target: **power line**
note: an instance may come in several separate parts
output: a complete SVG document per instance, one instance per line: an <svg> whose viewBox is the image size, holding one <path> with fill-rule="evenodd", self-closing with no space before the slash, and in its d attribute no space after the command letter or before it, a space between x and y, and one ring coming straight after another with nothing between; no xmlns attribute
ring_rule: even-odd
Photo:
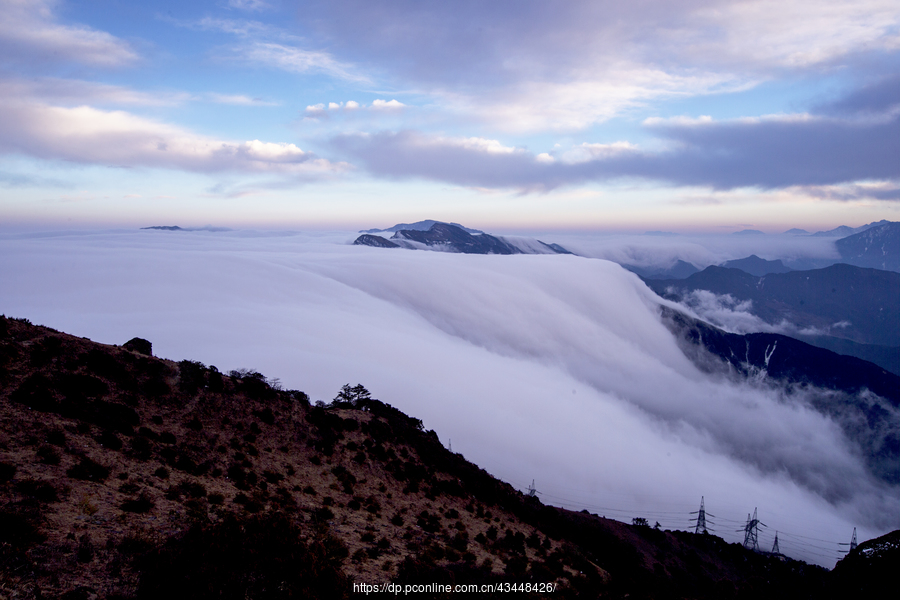
<svg viewBox="0 0 900 600"><path fill-rule="evenodd" d="M618 508L610 506L602 506L583 500L576 500L562 496L535 490L533 480L531 486L516 486L529 492L534 488L534 494L551 503L577 510L584 509L611 519L626 523L631 522L636 513L656 519L667 529L688 530L693 529L696 534L700 511L677 510L673 511L661 510L641 510ZM826 559L839 559L841 551L836 548L839 544L845 546L849 544L777 530L776 534L779 551L783 546L789 551L793 550L803 555L810 555ZM731 523L742 526L734 531L744 533L744 542L758 551L762 534L761 529L767 526L756 518L757 508L752 518L748 513L747 521L743 522L725 517L716 517L705 510L705 497L701 497L701 507L704 511L706 532L717 532L711 517L726 524ZM833 545L826 547L804 541L809 540ZM755 543L752 534L748 540L748 524L755 533ZM587 490L579 490L572 488L565 488L570 491L587 492ZM730 530L726 528L721 532L726 535ZM757 522L753 528L753 520Z"/></svg>

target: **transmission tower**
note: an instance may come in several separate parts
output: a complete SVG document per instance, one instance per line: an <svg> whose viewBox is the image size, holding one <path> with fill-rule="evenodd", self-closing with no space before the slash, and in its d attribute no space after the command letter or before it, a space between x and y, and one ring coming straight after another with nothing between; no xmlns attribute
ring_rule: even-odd
<svg viewBox="0 0 900 600"><path fill-rule="evenodd" d="M537 491L535 485L535 481L533 480L527 491L527 496L531 497L535 497L537 495Z"/></svg>
<svg viewBox="0 0 900 600"><path fill-rule="evenodd" d="M748 513L748 519L744 529L745 535L743 547L757 552L759 551L758 538L758 529L760 525L765 526L757 519L757 510L755 507L752 519Z"/></svg>
<svg viewBox="0 0 900 600"><path fill-rule="evenodd" d="M704 497L701 495L701 502L699 511L694 511L689 514L697 514L695 532L695 534L708 533L707 524L707 516L714 517L714 515L707 515L704 504Z"/></svg>
<svg viewBox="0 0 900 600"><path fill-rule="evenodd" d="M780 551L778 540L778 533L776 530L775 537L775 538L773 546L771 553L774 554L781 554Z"/></svg>
<svg viewBox="0 0 900 600"><path fill-rule="evenodd" d="M858 545L857 540L857 535L856 528L854 527L852 536L850 544L850 549L851 551L855 549Z"/></svg>

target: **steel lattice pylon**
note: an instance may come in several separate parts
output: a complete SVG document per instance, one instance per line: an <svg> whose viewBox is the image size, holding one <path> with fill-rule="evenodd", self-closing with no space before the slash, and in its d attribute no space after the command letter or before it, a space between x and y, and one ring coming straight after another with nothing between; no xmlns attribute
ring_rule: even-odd
<svg viewBox="0 0 900 600"><path fill-rule="evenodd" d="M748 519L744 529L745 534L744 547L759 552L758 537L758 529L760 522L757 517L757 510L755 507L752 518L748 515Z"/></svg>
<svg viewBox="0 0 900 600"><path fill-rule="evenodd" d="M704 503L704 498L705 497L701 496L701 501L700 508L698 512L697 523L696 522L695 534L704 533L704 534L708 533L707 529L706 520L706 513Z"/></svg>

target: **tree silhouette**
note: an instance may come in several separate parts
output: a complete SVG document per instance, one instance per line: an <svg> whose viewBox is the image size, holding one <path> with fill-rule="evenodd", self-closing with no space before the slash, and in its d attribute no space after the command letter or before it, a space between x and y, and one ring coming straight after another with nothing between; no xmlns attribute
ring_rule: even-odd
<svg viewBox="0 0 900 600"><path fill-rule="evenodd" d="M357 407L362 402L371 399L371 393L361 384L351 387L350 384L345 384L334 399L332 403L333 406L347 405Z"/></svg>

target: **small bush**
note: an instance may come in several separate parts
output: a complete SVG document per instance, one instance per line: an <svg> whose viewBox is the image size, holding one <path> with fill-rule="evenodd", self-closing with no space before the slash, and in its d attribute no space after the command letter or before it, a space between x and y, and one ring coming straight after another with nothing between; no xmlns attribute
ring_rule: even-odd
<svg viewBox="0 0 900 600"><path fill-rule="evenodd" d="M90 538L86 533L80 537L76 552L76 560L80 563L88 563L92 561L95 553L95 548Z"/></svg>
<svg viewBox="0 0 900 600"><path fill-rule="evenodd" d="M121 450L123 443L115 433L109 430L103 430L101 434L97 439L98 443L105 447L115 451Z"/></svg>
<svg viewBox="0 0 900 600"><path fill-rule="evenodd" d="M55 448L49 445L41 445L36 452L36 454L40 463L48 465L59 465L61 460L61 455Z"/></svg>
<svg viewBox="0 0 900 600"><path fill-rule="evenodd" d="M67 476L74 479L101 482L108 478L110 473L110 469L99 464L87 457L83 457L79 463L69 468L66 472Z"/></svg>
<svg viewBox="0 0 900 600"><path fill-rule="evenodd" d="M147 513L154 508L155 504L146 494L141 494L140 498L124 500L120 505L120 509L126 512L129 512L141 514Z"/></svg>
<svg viewBox="0 0 900 600"><path fill-rule="evenodd" d="M65 432L59 429L55 429L50 431L49 431L46 437L46 442L52 445L56 446L61 447L65 446L66 440Z"/></svg>
<svg viewBox="0 0 900 600"><path fill-rule="evenodd" d="M179 487L183 493L193 498L201 498L206 496L207 494L205 486L201 483L197 482L184 481L179 484Z"/></svg>
<svg viewBox="0 0 900 600"><path fill-rule="evenodd" d="M331 521L334 517L334 513L327 507L322 507L315 509L313 515L316 520L321 521Z"/></svg>
<svg viewBox="0 0 900 600"><path fill-rule="evenodd" d="M25 479L17 482L17 489L21 495L28 497L33 498L39 502L46 503L54 503L59 501L59 497L57 489L50 482L30 479Z"/></svg>
<svg viewBox="0 0 900 600"><path fill-rule="evenodd" d="M140 488L137 484L133 483L123 483L118 489L120 493L127 494L133 494L139 492Z"/></svg>

